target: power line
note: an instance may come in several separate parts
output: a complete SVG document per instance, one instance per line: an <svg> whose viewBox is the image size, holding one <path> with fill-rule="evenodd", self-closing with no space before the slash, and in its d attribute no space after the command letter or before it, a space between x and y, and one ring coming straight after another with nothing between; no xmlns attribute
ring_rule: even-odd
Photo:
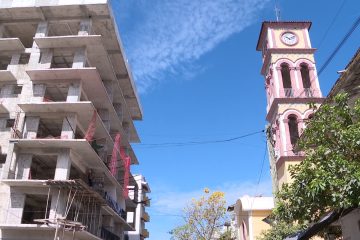
<svg viewBox="0 0 360 240"><path fill-rule="evenodd" d="M250 133L235 137L226 139L220 139L201 141L194 141L178 142L174 142L154 143L143 143L138 145L144 147L150 147L148 148L155 147L179 147L186 146L199 145L212 144L223 143L232 142L237 140L255 135L261 133L265 132L265 130L261 130L259 131L258 131Z"/></svg>
<svg viewBox="0 0 360 240"><path fill-rule="evenodd" d="M318 47L319 49L326 38L330 30L334 24L342 10L345 5L345 4L347 0L343 0L343 1L331 22L326 31L321 39L319 44Z"/></svg>
<svg viewBox="0 0 360 240"><path fill-rule="evenodd" d="M320 75L325 69L335 56L337 53L341 48L347 40L352 34L359 25L360 23L360 16L359 16L354 23L350 29L344 37L331 54L325 62L318 72L318 75Z"/></svg>

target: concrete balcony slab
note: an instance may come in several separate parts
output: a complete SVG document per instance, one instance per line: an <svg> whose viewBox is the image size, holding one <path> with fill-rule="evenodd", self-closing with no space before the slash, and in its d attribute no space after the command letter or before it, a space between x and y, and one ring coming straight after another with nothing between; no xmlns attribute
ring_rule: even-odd
<svg viewBox="0 0 360 240"><path fill-rule="evenodd" d="M25 47L24 46L20 40L19 38L0 38L0 52L21 52L25 51Z"/></svg>
<svg viewBox="0 0 360 240"><path fill-rule="evenodd" d="M16 82L17 79L16 78L10 70L0 70L0 83L7 82Z"/></svg>

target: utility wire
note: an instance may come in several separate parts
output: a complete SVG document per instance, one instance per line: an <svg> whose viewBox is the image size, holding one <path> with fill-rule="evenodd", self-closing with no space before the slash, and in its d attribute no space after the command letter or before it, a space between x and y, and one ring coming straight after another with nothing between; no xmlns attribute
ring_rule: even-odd
<svg viewBox="0 0 360 240"><path fill-rule="evenodd" d="M336 21L343 8L344 7L347 0L343 0L343 2L342 3L338 9L338 10L332 20L326 31L320 41L319 45L316 47L319 48L321 47L329 32L332 27Z"/></svg>
<svg viewBox="0 0 360 240"><path fill-rule="evenodd" d="M261 133L265 132L265 130L260 130L262 131L258 131L250 133L235 137L226 139L211 140L201 141L195 141L177 142L173 142L155 143L151 143L145 144L147 143L139 144L139 146L150 147L177 147L193 145L201 145L210 144L225 143L235 141L244 138Z"/></svg>
<svg viewBox="0 0 360 240"><path fill-rule="evenodd" d="M344 44L347 40L349 38L359 25L360 23L360 16L359 16L354 23L350 29L344 37L331 54L325 62L318 72L318 76L319 75L325 70L328 65L332 60Z"/></svg>

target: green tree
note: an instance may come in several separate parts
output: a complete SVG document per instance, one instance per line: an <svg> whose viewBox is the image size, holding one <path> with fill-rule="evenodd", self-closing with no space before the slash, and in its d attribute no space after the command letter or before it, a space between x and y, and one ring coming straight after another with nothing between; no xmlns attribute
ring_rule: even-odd
<svg viewBox="0 0 360 240"><path fill-rule="evenodd" d="M232 240L237 239L234 237L234 233L230 230L232 229L228 229L220 235L219 240Z"/></svg>
<svg viewBox="0 0 360 240"><path fill-rule="evenodd" d="M360 100L357 100L353 106L348 105L348 96L345 94L338 94L328 103L323 104L308 124L297 146L299 150L304 152L306 157L300 164L293 166L289 169L293 182L289 184L284 184L281 190L277 194L277 203L274 213L276 220L291 223L296 222L302 224L317 221L325 213L331 210L339 210L359 205L360 195Z"/></svg>
<svg viewBox="0 0 360 240"><path fill-rule="evenodd" d="M272 225L271 229L263 231L259 237L258 236L257 240L282 240L286 238L288 236L298 231L303 229L303 226L302 226L298 224L291 224L283 222L277 222Z"/></svg>
<svg viewBox="0 0 360 240"><path fill-rule="evenodd" d="M213 238L215 234L220 232L220 230L223 226L226 219L226 203L223 192L216 192L210 193L208 189L205 189L205 195L197 199L193 199L189 205L183 209L184 219L184 224L173 229L170 233L173 240L209 240Z"/></svg>

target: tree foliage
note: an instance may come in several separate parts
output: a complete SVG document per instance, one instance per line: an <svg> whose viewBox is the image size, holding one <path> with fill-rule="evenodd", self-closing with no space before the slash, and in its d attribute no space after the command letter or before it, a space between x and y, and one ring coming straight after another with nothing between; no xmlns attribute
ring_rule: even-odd
<svg viewBox="0 0 360 240"><path fill-rule="evenodd" d="M275 222L269 230L267 230L263 231L259 237L258 236L257 240L282 240L286 238L288 236L297 232L298 231L303 229L305 227L304 226L297 224L291 224L283 222Z"/></svg>
<svg viewBox="0 0 360 240"><path fill-rule="evenodd" d="M304 132L298 144L298 148L305 153L305 158L300 164L293 166L289 169L293 182L289 184L284 184L281 190L277 194L277 205L274 212L275 216L278 221L284 221L288 223L297 222L301 224L317 221L325 213L331 210L338 210L359 205L360 195L360 100L356 101L353 106L349 106L348 101L348 96L345 94L339 94L332 99L331 103L323 104L309 123Z"/></svg>
<svg viewBox="0 0 360 240"><path fill-rule="evenodd" d="M205 189L205 195L197 199L193 199L189 205L183 210L184 216L184 225L179 226L174 229L170 232L173 240L209 240L213 238L216 233L218 233L223 226L226 219L226 203L223 192L216 192L210 193L208 189Z"/></svg>

